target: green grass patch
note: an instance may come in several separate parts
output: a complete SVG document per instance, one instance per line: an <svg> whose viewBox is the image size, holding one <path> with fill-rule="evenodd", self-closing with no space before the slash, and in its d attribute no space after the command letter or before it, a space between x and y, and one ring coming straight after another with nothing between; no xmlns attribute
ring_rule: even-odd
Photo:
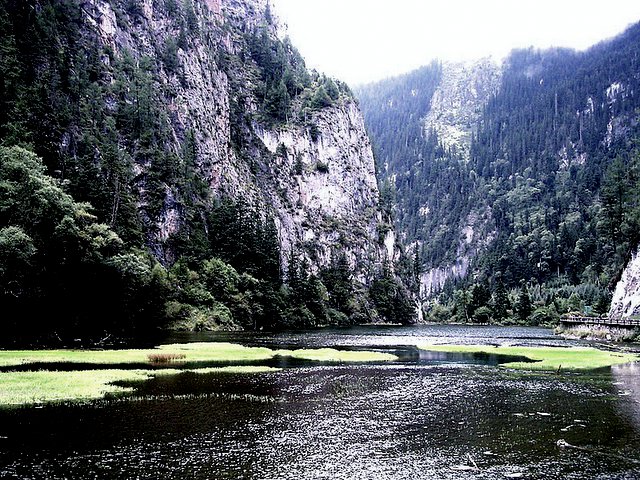
<svg viewBox="0 0 640 480"><path fill-rule="evenodd" d="M347 363L390 361L398 359L395 355L377 352L357 351L344 351L332 349L288 350L273 350L262 347L249 347L228 343L192 343L165 345L150 349L106 350L46 350L0 351L0 366L8 368L24 365L38 364L38 368L51 364L69 363L95 365L95 369L83 371L14 371L0 372L0 406L33 404L66 401L85 401L99 399L111 394L115 395L131 393L132 389L114 384L119 382L144 381L157 376L175 375L186 372L199 374L214 373L258 373L278 370L265 366L248 366L241 363L267 361L279 356L294 358L302 360ZM210 363L219 362L239 365L193 369L188 370L179 366L187 364ZM98 369L101 365L147 365L157 368L152 370L145 368L128 370L112 368Z"/></svg>
<svg viewBox="0 0 640 480"><path fill-rule="evenodd" d="M144 372L133 370L129 371L121 370L98 370L92 371L57 372L53 371L21 372L6 372L0 373L0 405L8 406L15 405L25 405L66 401L80 401L100 399L106 395L130 392L134 389L113 385L113 382L146 380L151 377Z"/></svg>
<svg viewBox="0 0 640 480"><path fill-rule="evenodd" d="M269 360L274 357L274 352L268 348L256 347L247 347L240 345L228 343L193 343L191 344L182 344L164 345L151 349L107 350L36 350L14 351L0 351L0 366L13 366L36 363L78 363L102 365L129 364L157 364L159 358L169 359L166 363L173 364L191 362L235 362Z"/></svg>
<svg viewBox="0 0 640 480"><path fill-rule="evenodd" d="M344 351L332 349L273 350L262 347L249 347L228 343L191 343L183 344L162 345L153 349L127 350L39 350L17 351L0 351L0 366L7 367L37 363L77 363L101 365L133 364L168 365L177 365L181 363L214 362L222 362L226 363L270 360L277 355L313 361L342 362L365 362L398 360L395 355L385 353L361 351Z"/></svg>
<svg viewBox="0 0 640 480"><path fill-rule="evenodd" d="M479 353L510 356L525 357L533 362L510 362L501 365L508 368L531 370L552 371L562 370L586 371L640 360L640 356L625 353L609 352L589 347L533 347L462 345L417 345L420 349L429 351L459 353Z"/></svg>
<svg viewBox="0 0 640 480"><path fill-rule="evenodd" d="M328 348L320 349L279 350L274 353L284 357L289 357L302 360L327 362L346 363L376 362L379 361L393 361L398 360L398 357L392 354L379 352L367 351L351 351L339 350Z"/></svg>
<svg viewBox="0 0 640 480"><path fill-rule="evenodd" d="M80 402L101 399L110 394L114 395L131 393L135 389L114 384L118 382L145 381L157 376L165 376L176 375L188 372L196 374L227 373L236 373L243 374L271 372L280 370L275 368L258 366L230 366L218 368L207 368L188 370L173 369L153 370L119 370L56 371L0 372L0 406L23 406L46 403L65 402L65 401Z"/></svg>

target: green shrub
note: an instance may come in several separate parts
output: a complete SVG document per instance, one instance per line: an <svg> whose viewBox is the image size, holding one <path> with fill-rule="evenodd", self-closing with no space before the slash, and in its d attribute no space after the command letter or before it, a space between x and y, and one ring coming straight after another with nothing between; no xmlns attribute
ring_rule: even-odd
<svg viewBox="0 0 640 480"><path fill-rule="evenodd" d="M316 170L321 173L328 173L329 171L329 166L328 164L324 162L318 161L316 165Z"/></svg>
<svg viewBox="0 0 640 480"><path fill-rule="evenodd" d="M446 323L450 322L453 315L452 309L449 307L438 302L435 302L429 306L425 315L425 319L430 322L437 323Z"/></svg>
<svg viewBox="0 0 640 480"><path fill-rule="evenodd" d="M490 322L491 316L491 309L487 306L481 306L474 311L473 316L473 321L477 323L486 324Z"/></svg>
<svg viewBox="0 0 640 480"><path fill-rule="evenodd" d="M534 325L553 325L559 323L560 316L553 305L536 308L530 317L530 322Z"/></svg>
<svg viewBox="0 0 640 480"><path fill-rule="evenodd" d="M342 326L346 326L350 325L349 317L341 311L336 310L332 308L327 308L327 314L328 318L331 325Z"/></svg>

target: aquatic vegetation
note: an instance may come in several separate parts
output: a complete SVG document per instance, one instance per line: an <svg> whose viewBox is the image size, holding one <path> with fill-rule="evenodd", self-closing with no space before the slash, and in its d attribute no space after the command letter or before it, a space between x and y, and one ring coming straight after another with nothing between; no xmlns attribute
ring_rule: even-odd
<svg viewBox="0 0 640 480"><path fill-rule="evenodd" d="M258 347L247 347L240 345L228 343L193 343L191 344L182 344L164 345L151 349L103 350L44 350L0 351L0 366L13 366L36 363L79 363L103 365L128 364L144 364L155 363L154 358L179 358L184 362L226 362L267 360L273 358L274 352L270 349Z"/></svg>
<svg viewBox="0 0 640 480"><path fill-rule="evenodd" d="M616 352L609 352L589 347L531 347L476 345L428 345L422 344L417 346L421 349L431 351L457 353L471 353L501 355L512 357L525 357L531 361L509 362L500 365L508 368L551 371L566 370L579 371L591 370L640 360L640 356Z"/></svg>
<svg viewBox="0 0 640 480"><path fill-rule="evenodd" d="M185 363L206 362L226 362L224 363L270 360L277 355L312 361L345 362L389 361L397 360L396 356L384 353L359 351L344 351L332 349L273 350L263 347L250 347L229 343L204 343L196 343L163 345L153 349L127 350L46 350L0 351L0 366L6 367L37 363L78 363L102 365L131 364L150 364L167 363L178 360Z"/></svg>
<svg viewBox="0 0 640 480"><path fill-rule="evenodd" d="M166 364L186 359L186 354L166 353L155 353L148 355L148 359L150 363L159 364Z"/></svg>
<svg viewBox="0 0 640 480"><path fill-rule="evenodd" d="M117 385L118 383L127 382L145 381L158 376L177 375L187 373L199 374L226 373L246 374L272 372L280 369L261 366L231 366L233 367L208 368L185 370L172 369L154 370L121 370L50 371L0 372L0 406L24 406L36 404L69 401L78 402L101 399L108 395L115 395L131 393L136 389L130 386Z"/></svg>
<svg viewBox="0 0 640 480"><path fill-rule="evenodd" d="M152 377L142 371L132 370L94 370L88 371L61 372L53 371L5 372L0 373L0 404L5 406L12 405L24 405L71 400L89 400L101 398L108 394L114 394L130 392L133 388L114 385L113 382L146 380Z"/></svg>
<svg viewBox="0 0 640 480"><path fill-rule="evenodd" d="M33 364L40 368L50 364L73 364L94 365L94 369L83 371L12 371L0 372L0 405L25 405L61 401L84 401L102 398L107 395L127 394L133 391L133 387L118 385L118 382L145 381L158 376L176 375L187 372L199 374L216 373L261 373L279 370L268 366L242 365L248 362L260 362L272 360L276 357L288 357L300 360L342 363L353 363L397 360L396 355L369 351L344 351L333 349L272 350L264 347L249 347L228 343L191 343L164 345L153 349L105 350L46 350L0 351L0 365L6 369ZM157 369L151 370L143 369L98 369L105 365L148 365ZM182 364L208 364L214 364L206 368L186 369L176 367ZM220 367L214 365L220 363L239 364ZM157 368L165 366L173 368Z"/></svg>
<svg viewBox="0 0 640 480"><path fill-rule="evenodd" d="M609 340L615 342L631 342L640 339L640 329L636 328L632 329L626 328L602 325L590 325L586 324L570 325L560 324L555 329L556 334L569 338L574 338L594 340Z"/></svg>

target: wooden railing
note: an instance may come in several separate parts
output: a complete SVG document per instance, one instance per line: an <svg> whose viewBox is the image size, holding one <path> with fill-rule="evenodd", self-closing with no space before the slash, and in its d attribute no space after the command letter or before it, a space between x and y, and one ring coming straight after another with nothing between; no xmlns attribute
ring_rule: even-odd
<svg viewBox="0 0 640 480"><path fill-rule="evenodd" d="M583 316L563 316L560 320L561 323L583 324L611 326L636 327L640 327L640 319L624 318L591 317Z"/></svg>

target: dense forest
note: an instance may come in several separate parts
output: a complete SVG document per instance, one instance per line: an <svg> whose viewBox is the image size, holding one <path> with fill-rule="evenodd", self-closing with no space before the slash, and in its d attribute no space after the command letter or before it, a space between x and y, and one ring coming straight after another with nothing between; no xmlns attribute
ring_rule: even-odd
<svg viewBox="0 0 640 480"><path fill-rule="evenodd" d="M216 328L268 329L352 323L376 318L397 321L413 318L407 292L387 267L374 274L370 290L355 279L345 256L336 255L323 269L313 268L295 248L282 253L273 213L261 203L232 194L212 196L199 164L195 128L173 129L175 93L171 87L186 82L182 58L197 44L222 68L238 93L231 103L231 143L257 178L261 173L244 145L253 118L267 124L308 121L312 113L352 97L347 85L307 69L301 56L288 41L275 37L268 8L260 24L235 33L244 49L234 56L222 51L210 25L202 22L201 5L190 0L156 0L153 7L174 19L176 32L151 55L137 56L125 48L117 52L101 40L89 21L91 5L73 0L0 0L0 302L5 340L20 338L52 342L101 338L110 334L144 334L168 326L192 330ZM143 11L142 1L112 2L119 27L124 31L136 29ZM162 241L158 226L169 201L179 210L182 219L179 230ZM242 109L248 96L262 100L252 115ZM243 83L237 72L252 76L251 84Z"/></svg>
<svg viewBox="0 0 640 480"><path fill-rule="evenodd" d="M424 273L468 258L470 265L461 278L452 276L437 295L422 299L426 318L441 321L552 323L569 310L598 315L607 311L613 285L640 239L640 155L635 140L638 135L640 25L585 52L520 50L512 53L502 67L501 85L482 108L466 153L451 147L423 123L443 76L443 65L437 62L403 76L360 88L357 92L376 155L380 190L379 242L394 226L401 242L398 264L383 262L356 276L349 256L337 249L323 265L313 263L301 244L283 250L275 212L258 194L210 190L210 165L198 146L203 134L197 121L185 122L175 108L180 94L193 80L187 66L189 55L204 56L229 85L229 146L257 186L267 185L280 157L288 156L283 144L274 155L255 143L255 124L278 128L294 124L317 136L314 114L354 101L348 85L309 69L289 39L278 38L268 7L256 22L221 26L206 20L203 3L192 0L153 0L153 9L170 22L173 33L142 52L103 41L92 4L66 0L0 0L0 301L7 338L30 337L50 342L102 338L110 334L141 334L167 327L193 330L217 328L267 329L351 324L373 320L408 323L415 320L413 297L420 297ZM118 29L133 36L147 20L140 0L111 1ZM169 210L180 217L176 231L164 232ZM288 174L292 179L307 173L299 160ZM325 174L329 166L318 164L313 168Z"/></svg>
<svg viewBox="0 0 640 480"><path fill-rule="evenodd" d="M443 145L434 132L425 130L424 117L440 81L441 65L435 64L407 75L363 87L357 91L376 153L385 198L395 201L395 226L404 236L405 274L417 293L420 273L452 263L462 254L472 258L468 273L462 278L448 280L440 294L425 301L425 315L434 320L457 319L462 321L551 323L568 310L597 315L607 312L613 286L640 240L640 163L637 142L638 134L640 26L635 25L619 37L582 52L560 49L541 51L531 49L512 52L503 66L501 86L483 107L470 144L470 159ZM464 228L473 227L477 243L464 246Z"/></svg>

